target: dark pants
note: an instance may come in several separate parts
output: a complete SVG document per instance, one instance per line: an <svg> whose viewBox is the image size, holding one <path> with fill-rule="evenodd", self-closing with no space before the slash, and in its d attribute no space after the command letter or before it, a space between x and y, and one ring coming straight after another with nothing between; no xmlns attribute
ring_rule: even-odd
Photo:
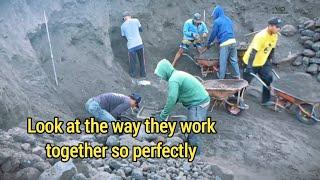
<svg viewBox="0 0 320 180"><path fill-rule="evenodd" d="M259 75L259 76L265 83L269 87L273 80L272 72L272 68L271 65L267 62L264 66L260 67L254 67L253 69L254 73ZM262 103L264 103L270 100L271 96L270 91L269 89L263 86L262 99ZM244 72L243 75L243 79L247 80L249 84L251 82L254 77L248 73Z"/></svg>
<svg viewBox="0 0 320 180"><path fill-rule="evenodd" d="M129 73L131 77L135 77L137 76L136 67L137 58L138 58L140 66L140 76L142 77L146 77L145 63L144 54L144 48L143 48L130 52L129 53Z"/></svg>

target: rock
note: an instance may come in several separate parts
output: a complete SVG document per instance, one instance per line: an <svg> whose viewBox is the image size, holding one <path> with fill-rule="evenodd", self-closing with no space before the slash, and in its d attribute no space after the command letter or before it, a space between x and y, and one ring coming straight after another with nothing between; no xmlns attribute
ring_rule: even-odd
<svg viewBox="0 0 320 180"><path fill-rule="evenodd" d="M309 57L314 57L315 56L315 52L313 50L309 49L306 49L303 51L303 55Z"/></svg>
<svg viewBox="0 0 320 180"><path fill-rule="evenodd" d="M91 142L95 142L96 141L96 137L93 135L83 135L80 137L80 141L85 142L83 141Z"/></svg>
<svg viewBox="0 0 320 180"><path fill-rule="evenodd" d="M304 57L300 56L296 58L297 59L293 61L292 64L294 66L299 66L303 64L303 58Z"/></svg>
<svg viewBox="0 0 320 180"><path fill-rule="evenodd" d="M97 142L101 143L105 143L110 135L112 134L110 133L106 134L96 134L95 137Z"/></svg>
<svg viewBox="0 0 320 180"><path fill-rule="evenodd" d="M110 179L111 174L110 174L106 172L98 172L96 175L89 179L92 180L98 180L105 179L103 180Z"/></svg>
<svg viewBox="0 0 320 180"><path fill-rule="evenodd" d="M77 173L77 169L75 168L73 168L69 170L64 172L63 173L60 178L60 180L69 180Z"/></svg>
<svg viewBox="0 0 320 180"><path fill-rule="evenodd" d="M318 28L314 30L316 31L314 32L320 33L320 28Z"/></svg>
<svg viewBox="0 0 320 180"><path fill-rule="evenodd" d="M31 167L27 167L29 168L26 168L19 170L16 174L15 178L18 180L33 180L38 179L38 178L40 175L41 174L39 170L35 168Z"/></svg>
<svg viewBox="0 0 320 180"><path fill-rule="evenodd" d="M92 177L98 172L94 169L93 168L91 165L86 162L80 162L82 163L78 163L75 165L77 169L78 174L79 173L81 173L87 177L87 178Z"/></svg>
<svg viewBox="0 0 320 180"><path fill-rule="evenodd" d="M312 44L313 46L314 42L310 40L308 40L303 43L304 48L308 49L312 49Z"/></svg>
<svg viewBox="0 0 320 180"><path fill-rule="evenodd" d="M177 137L173 137L171 138L167 138L167 141L165 145L170 146L179 145L177 144L183 143L183 140L181 138Z"/></svg>
<svg viewBox="0 0 320 180"><path fill-rule="evenodd" d="M311 40L312 42L313 38L314 37L303 36L302 35L299 39L299 41L302 45L303 44L306 42L304 41Z"/></svg>
<svg viewBox="0 0 320 180"><path fill-rule="evenodd" d="M21 144L21 146L22 150L27 151L29 151L31 146L29 143L25 143Z"/></svg>
<svg viewBox="0 0 320 180"><path fill-rule="evenodd" d="M126 134L121 136L120 137L120 146L126 146L130 148L128 149L133 149L131 148L135 145L136 146L148 146L151 144L145 141L141 142L142 141L139 141L131 136L132 135Z"/></svg>
<svg viewBox="0 0 320 180"><path fill-rule="evenodd" d="M309 62L310 58L306 57L303 57L302 61L304 65L307 65L305 66L309 65Z"/></svg>
<svg viewBox="0 0 320 180"><path fill-rule="evenodd" d="M32 153L40 156L42 153L45 153L45 151L43 147L37 146L36 147L32 149Z"/></svg>
<svg viewBox="0 0 320 180"><path fill-rule="evenodd" d="M297 60L297 57L301 54L297 53L294 53L296 54L289 54L287 57L280 60L274 61L274 64L279 64L287 62L291 62L295 60L296 58Z"/></svg>
<svg viewBox="0 0 320 180"><path fill-rule="evenodd" d="M282 28L280 33L284 35L285 36L289 37L295 35L297 32L296 26L295 28L293 25L286 24L288 25L284 25Z"/></svg>
<svg viewBox="0 0 320 180"><path fill-rule="evenodd" d="M315 27L320 27L320 18L318 17L315 22Z"/></svg>
<svg viewBox="0 0 320 180"><path fill-rule="evenodd" d="M128 176L131 174L132 170L132 168L128 166L124 168L125 175Z"/></svg>
<svg viewBox="0 0 320 180"><path fill-rule="evenodd" d="M123 165L118 161L114 159L112 159L109 161L109 165L112 170L116 169L114 170L116 170L122 167Z"/></svg>
<svg viewBox="0 0 320 180"><path fill-rule="evenodd" d="M18 127L16 127L14 128L9 130L8 133L13 137L14 141L24 143L28 143L32 145L36 144L35 143L35 136L31 134L28 134L26 130Z"/></svg>
<svg viewBox="0 0 320 180"><path fill-rule="evenodd" d="M311 65L307 68L306 72L312 74L313 75L317 74L318 70L318 65L316 64L309 64Z"/></svg>
<svg viewBox="0 0 320 180"><path fill-rule="evenodd" d="M305 22L310 20L310 18L304 17L303 16L298 18L298 23L300 24L304 24Z"/></svg>
<svg viewBox="0 0 320 180"><path fill-rule="evenodd" d="M313 41L315 42L320 40L320 33L315 33L313 37Z"/></svg>
<svg viewBox="0 0 320 180"><path fill-rule="evenodd" d="M143 175L143 173L141 169L139 168L135 168L134 170L133 168L132 175L131 173L132 178L138 180L145 179Z"/></svg>
<svg viewBox="0 0 320 180"><path fill-rule="evenodd" d="M2 164L1 168L3 172L12 172L16 171L19 167L20 166L20 162L18 158L14 155L10 158L4 163Z"/></svg>
<svg viewBox="0 0 320 180"><path fill-rule="evenodd" d="M37 169L41 172L42 172L50 168L51 166L49 162L43 161L42 162L38 162L34 164L33 163L33 167Z"/></svg>
<svg viewBox="0 0 320 180"><path fill-rule="evenodd" d="M144 141L145 140L151 142L149 141L153 141L157 139L159 135L157 134L147 134L145 131L145 127L146 126L142 125L139 132L137 137L135 138L140 141Z"/></svg>
<svg viewBox="0 0 320 180"><path fill-rule="evenodd" d="M320 83L320 72L317 77L317 79Z"/></svg>
<svg viewBox="0 0 320 180"><path fill-rule="evenodd" d="M13 152L14 151L8 148L3 148L2 150L1 148L0 155L0 165L1 165L6 162L7 162L8 159L12 156Z"/></svg>
<svg viewBox="0 0 320 180"><path fill-rule="evenodd" d="M81 173L77 173L79 174L75 174L71 179L72 180L87 180L87 178Z"/></svg>
<svg viewBox="0 0 320 180"><path fill-rule="evenodd" d="M308 30L304 30L301 32L301 36L307 36L312 38L312 40L315 33L314 31Z"/></svg>
<svg viewBox="0 0 320 180"><path fill-rule="evenodd" d="M125 173L123 169L119 169L116 171L116 175L120 176L122 178L119 180L123 180L121 179L126 177Z"/></svg>
<svg viewBox="0 0 320 180"><path fill-rule="evenodd" d="M41 157L35 154L31 154L27 156L21 156L20 161L21 166L25 168L28 167L32 167L35 163L40 162L44 161L43 160Z"/></svg>
<svg viewBox="0 0 320 180"><path fill-rule="evenodd" d="M182 167L183 167L184 172L186 173L190 171L191 170L190 163L186 162L184 162Z"/></svg>
<svg viewBox="0 0 320 180"><path fill-rule="evenodd" d="M40 175L39 180L48 180L46 179L55 180L61 180L59 179L63 176L71 176L70 179L75 173L76 175L76 170L77 170L75 165L74 165L72 161L65 162L58 161L60 162L55 163L52 167L46 170Z"/></svg>
<svg viewBox="0 0 320 180"><path fill-rule="evenodd" d="M309 61L310 64L316 64L320 65L320 58L311 58Z"/></svg>
<svg viewBox="0 0 320 180"><path fill-rule="evenodd" d="M102 159L98 159L96 160L92 160L91 163L94 168L95 166L95 168L104 166L104 161Z"/></svg>
<svg viewBox="0 0 320 180"><path fill-rule="evenodd" d="M320 51L317 51L316 53L316 57L320 58Z"/></svg>
<svg viewBox="0 0 320 180"><path fill-rule="evenodd" d="M309 21L305 21L304 24L304 28L307 29L314 30L315 28L315 21L313 20L307 20Z"/></svg>
<svg viewBox="0 0 320 180"><path fill-rule="evenodd" d="M109 137L108 138L106 142L106 144L108 147L119 146L120 144L119 137L117 135L113 135Z"/></svg>
<svg viewBox="0 0 320 180"><path fill-rule="evenodd" d="M312 49L315 51L320 51L320 41L318 42L317 42L312 45Z"/></svg>

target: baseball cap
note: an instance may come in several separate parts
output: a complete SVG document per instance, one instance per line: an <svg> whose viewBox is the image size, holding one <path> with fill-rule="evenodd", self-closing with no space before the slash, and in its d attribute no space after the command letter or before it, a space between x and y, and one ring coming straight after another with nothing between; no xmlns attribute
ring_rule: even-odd
<svg viewBox="0 0 320 180"><path fill-rule="evenodd" d="M141 97L138 93L133 93L130 95L130 99L131 98L136 101L136 107L139 108L139 103L140 103L142 98Z"/></svg>
<svg viewBox="0 0 320 180"><path fill-rule="evenodd" d="M269 25L274 25L278 27L282 27L283 23L282 19L277 17L275 17L268 20L268 22Z"/></svg>
<svg viewBox="0 0 320 180"><path fill-rule="evenodd" d="M193 15L193 19L197 21L200 21L201 19L201 14L200 13L196 13Z"/></svg>
<svg viewBox="0 0 320 180"><path fill-rule="evenodd" d="M122 17L130 16L131 14L130 15L129 11L125 11L122 13Z"/></svg>

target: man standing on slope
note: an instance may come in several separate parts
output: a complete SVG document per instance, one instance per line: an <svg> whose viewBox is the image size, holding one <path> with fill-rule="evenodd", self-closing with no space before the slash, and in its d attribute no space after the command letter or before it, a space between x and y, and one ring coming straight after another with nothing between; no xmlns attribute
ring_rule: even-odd
<svg viewBox="0 0 320 180"><path fill-rule="evenodd" d="M173 61L172 65L175 66L177 62L183 54L184 50L188 50L190 45L192 45L197 48L198 52L201 53L202 43L201 45L202 38L206 38L208 33L208 31L207 27L203 21L201 21L201 14L197 13L195 13L193 19L190 19L185 22L183 28L183 39L180 45L178 52L177 52Z"/></svg>
<svg viewBox="0 0 320 180"><path fill-rule="evenodd" d="M252 74L258 74L268 87L272 83L273 79L272 72L271 59L275 60L274 59L274 50L277 44L278 38L278 32L280 31L282 24L282 20L279 18L273 18L268 21L268 26L264 29L255 35L248 49L245 53L243 57L243 61L245 65L243 76L244 79L250 83L253 78ZM270 106L274 105L274 102L270 101L271 97L269 88L263 87L262 98L262 105L266 106Z"/></svg>
<svg viewBox="0 0 320 180"><path fill-rule="evenodd" d="M218 78L220 79L224 79L226 74L227 66L228 59L229 59L235 73L236 78L240 79L240 72L238 63L237 50L236 41L234 33L233 24L232 20L224 14L224 10L221 6L217 5L213 11L212 16L214 19L213 25L212 32L207 43L207 48L210 48L211 43L217 38L218 42L220 46L219 69Z"/></svg>
<svg viewBox="0 0 320 180"><path fill-rule="evenodd" d="M127 39L127 45L129 53L128 52L129 58L129 73L132 78L135 78L137 75L136 68L137 56L139 61L140 67L140 76L142 77L146 77L145 61L144 56L144 48L142 40L140 34L141 31L142 33L142 28L140 23L138 19L132 17L129 12L125 11L123 14L123 18L124 22L121 26L121 35L125 38Z"/></svg>
<svg viewBox="0 0 320 180"><path fill-rule="evenodd" d="M176 103L181 102L188 110L188 121L205 121L207 117L207 112L210 102L210 98L207 92L202 84L193 76L185 72L176 70L168 60L164 59L158 63L154 73L160 78L168 82L168 93L167 100L166 104L164 108L161 112L160 116L156 117L157 120L162 121L166 120L171 112ZM189 134L188 139L189 143L194 146L198 146L198 151L200 154L203 147L203 143L199 138L200 134Z"/></svg>

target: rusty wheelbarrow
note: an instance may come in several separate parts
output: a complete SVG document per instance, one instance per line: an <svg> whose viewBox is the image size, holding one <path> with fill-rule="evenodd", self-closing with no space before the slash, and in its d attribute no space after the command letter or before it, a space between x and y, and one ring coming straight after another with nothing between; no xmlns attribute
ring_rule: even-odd
<svg viewBox="0 0 320 180"><path fill-rule="evenodd" d="M251 74L256 78L257 78L260 83L267 88L270 89L271 93L275 98L274 110L278 112L279 108L287 110L294 110L297 120L305 124L314 124L320 120L320 88L317 89L308 85L308 81L312 81L312 77L306 74L302 73L298 73L287 76L291 78L283 78L279 81L274 82L269 88L259 76ZM272 72L280 79L279 74L278 76L274 70Z"/></svg>
<svg viewBox="0 0 320 180"><path fill-rule="evenodd" d="M241 100L243 100L245 89L248 85L248 81L241 79L223 79L207 80L203 80L199 77L197 77L201 82L204 86L206 90L209 94L212 100L211 99L212 106L211 104L211 109L210 111L212 112L214 107L220 105L224 105L227 112L232 115L240 115L240 114L243 110L239 105Z"/></svg>

